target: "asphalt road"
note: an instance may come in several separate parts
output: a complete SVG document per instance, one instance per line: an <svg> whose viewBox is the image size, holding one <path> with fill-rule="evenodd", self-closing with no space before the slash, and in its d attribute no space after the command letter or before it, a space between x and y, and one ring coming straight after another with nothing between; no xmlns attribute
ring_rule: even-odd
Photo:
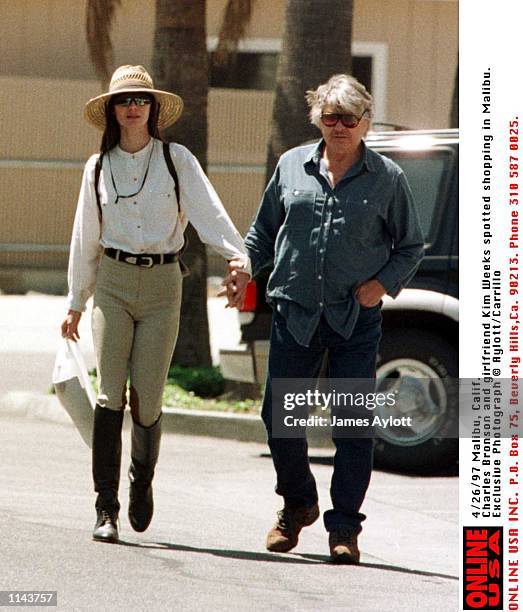
<svg viewBox="0 0 523 612"><path fill-rule="evenodd" d="M264 445L165 434L155 484L156 515L146 534L133 533L126 518L127 491L126 460L122 468L121 503L121 545L91 542L94 515L89 453L72 426L0 415L0 445L3 453L0 474L0 527L2 535L0 562L0 590L24 590L45 589L58 591L59 610L173 610L188 611L283 610L328 611L453 611L457 609L458 579L457 479L409 477L375 472L363 511L369 516L360 539L363 563L360 567L334 566L328 562L327 537L320 521L303 531L297 548L291 554L271 554L264 550L264 535L271 525L280 502L273 492L273 470ZM328 484L332 468L323 461L313 466L320 490L321 510L328 509ZM129 457L129 431L124 432L124 457Z"/></svg>

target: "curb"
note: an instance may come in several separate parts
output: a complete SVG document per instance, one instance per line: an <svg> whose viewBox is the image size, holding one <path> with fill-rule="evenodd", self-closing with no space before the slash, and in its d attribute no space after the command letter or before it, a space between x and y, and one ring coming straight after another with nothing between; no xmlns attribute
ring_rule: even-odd
<svg viewBox="0 0 523 612"><path fill-rule="evenodd" d="M227 412L209 411L201 411L178 408L163 407L163 415L162 428L165 433L171 433L219 438L247 442L266 444L267 439L264 425L260 417L256 415L241 415ZM30 392L11 392L0 398L0 413L20 417L40 419L72 426L73 423L55 395ZM325 428L319 433L316 428L308 432L309 446L319 448L331 447L330 431ZM125 413L124 425L129 426L130 422L129 410Z"/></svg>

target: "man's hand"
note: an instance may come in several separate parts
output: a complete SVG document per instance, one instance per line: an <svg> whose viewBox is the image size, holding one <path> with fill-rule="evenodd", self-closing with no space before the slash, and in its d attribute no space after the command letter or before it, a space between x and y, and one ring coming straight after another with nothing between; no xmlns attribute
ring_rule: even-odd
<svg viewBox="0 0 523 612"><path fill-rule="evenodd" d="M80 311L69 310L66 318L61 325L61 329L62 337L69 339L75 342L80 338L78 331L78 325L82 315Z"/></svg>
<svg viewBox="0 0 523 612"><path fill-rule="evenodd" d="M225 278L222 283L225 288L217 295L220 297L226 295L228 302L225 307L236 307L240 310L243 306L246 288L251 276L244 271L244 263L238 259L229 261L229 273Z"/></svg>
<svg viewBox="0 0 523 612"><path fill-rule="evenodd" d="M375 306L379 303L382 297L386 294L386 290L380 282L374 279L371 279L360 284L356 289L355 294L356 298L361 306L368 308Z"/></svg>

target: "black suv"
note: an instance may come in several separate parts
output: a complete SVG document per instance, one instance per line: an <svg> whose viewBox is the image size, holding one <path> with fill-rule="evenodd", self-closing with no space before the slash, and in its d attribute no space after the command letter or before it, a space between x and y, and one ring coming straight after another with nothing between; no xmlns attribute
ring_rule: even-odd
<svg viewBox="0 0 523 612"><path fill-rule="evenodd" d="M422 470L446 468L457 461L458 446L457 439L444 437L448 432L455 431L458 415L458 169L459 150L457 130L382 132L369 134L366 140L368 146L393 160L402 167L409 181L418 209L425 238L425 256L414 278L395 300L385 297L383 309L383 334L377 365L377 390L394 387L398 391L399 397L394 413L387 412L380 416L414 416L415 428L382 429L375 445L375 464L388 468ZM258 278L251 285L245 307L246 312L241 313L242 345L240 350L221 350L221 368L226 378L238 381L264 383L271 319L271 311L264 299L267 278Z"/></svg>

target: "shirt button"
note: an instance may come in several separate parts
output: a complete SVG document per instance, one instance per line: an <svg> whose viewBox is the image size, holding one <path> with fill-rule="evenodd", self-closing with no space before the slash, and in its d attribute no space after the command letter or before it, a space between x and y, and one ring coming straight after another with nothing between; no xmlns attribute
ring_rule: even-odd
<svg viewBox="0 0 523 612"><path fill-rule="evenodd" d="M132 203L135 205L137 205L137 202L135 201Z"/></svg>
<svg viewBox="0 0 523 612"><path fill-rule="evenodd" d="M322 248L320 248L319 251L320 254L324 252L324 249Z"/></svg>
<svg viewBox="0 0 523 612"><path fill-rule="evenodd" d="M137 228L140 229L141 227L142 226L138 225Z"/></svg>
<svg viewBox="0 0 523 612"><path fill-rule="evenodd" d="M136 183L137 179L135 176L133 179Z"/></svg>
<svg viewBox="0 0 523 612"><path fill-rule="evenodd" d="M318 275L317 279L318 277L318 280L320 280L322 279L322 275L320 275L322 274Z"/></svg>
<svg viewBox="0 0 523 612"><path fill-rule="evenodd" d="M319 302L319 307L322 308L323 308L323 302Z"/></svg>
<svg viewBox="0 0 523 612"><path fill-rule="evenodd" d="M368 202L367 198L366 200L365 198L363 201L363 204L367 204Z"/></svg>
<svg viewBox="0 0 523 612"><path fill-rule="evenodd" d="M328 222L325 222L324 225L324 227L328 227Z"/></svg>

